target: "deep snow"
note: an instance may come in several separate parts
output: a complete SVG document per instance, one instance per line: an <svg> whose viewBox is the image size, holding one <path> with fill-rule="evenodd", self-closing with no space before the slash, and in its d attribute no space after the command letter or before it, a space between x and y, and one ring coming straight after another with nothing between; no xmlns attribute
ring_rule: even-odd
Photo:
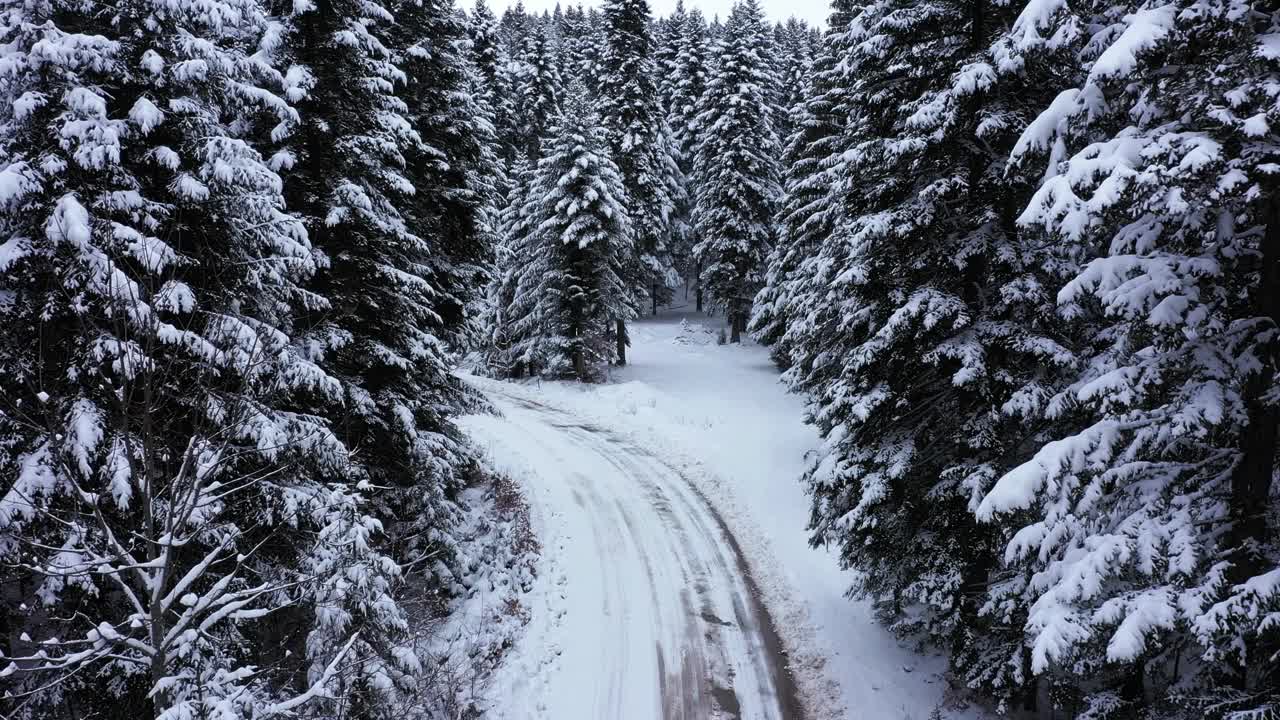
<svg viewBox="0 0 1280 720"><path fill-rule="evenodd" d="M843 597L850 580L830 552L807 545L808 499L799 481L806 453L818 443L815 431L803 423L803 400L786 393L765 349L754 345L720 346L714 342L720 320L677 309L633 324L629 367L614 370L611 382L596 387L572 383L498 383L476 379L476 383L511 399L531 401L570 413L578 421L619 435L663 460L710 502L741 548L764 603L775 620L809 716L925 720L944 700L943 660L914 653L879 626L866 605ZM529 488L541 482L536 462L519 458L531 437L514 438L494 421L472 415L462 423L517 480L526 484L540 533L549 532L548 519L566 509L546 506L547 498ZM500 672L489 698L498 716L509 717L521 682L555 682L535 675L565 672L565 664L548 661L530 667L528 655L541 653L536 640L518 643L513 655L519 678ZM575 567L574 551L547 544L545 560L568 579L591 569ZM573 612L573 600L553 597L533 601L531 629L539 628L539 613ZM607 666L578 665L571 673L602 672ZM566 638L566 642L601 643L608 638ZM944 707L947 719L970 714ZM602 717L591 713L556 717Z"/></svg>

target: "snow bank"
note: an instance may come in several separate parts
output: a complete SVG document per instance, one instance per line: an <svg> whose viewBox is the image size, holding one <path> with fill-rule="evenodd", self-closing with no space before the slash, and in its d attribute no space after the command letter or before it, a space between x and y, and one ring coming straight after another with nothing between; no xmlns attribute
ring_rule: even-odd
<svg viewBox="0 0 1280 720"><path fill-rule="evenodd" d="M489 473L480 484L465 489L460 500L465 510L458 532L458 573L452 577L454 597L432 596L432 590L421 590L412 606L415 633L434 662L424 690L433 696L425 699L441 716L460 717L487 706L485 688L496 670L505 660L506 651L516 643L529 620L529 596L536 582L541 549L530 516L531 510L517 480L498 473ZM449 578L448 570L440 566L440 571Z"/></svg>

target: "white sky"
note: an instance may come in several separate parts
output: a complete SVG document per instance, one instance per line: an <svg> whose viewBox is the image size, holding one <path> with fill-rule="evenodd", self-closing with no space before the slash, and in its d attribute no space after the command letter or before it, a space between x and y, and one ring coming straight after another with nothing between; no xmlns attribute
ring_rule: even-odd
<svg viewBox="0 0 1280 720"><path fill-rule="evenodd" d="M823 27L830 9L829 0L760 0L760 4L769 21L779 21L794 16L814 26ZM709 20L718 14L722 20L727 19L734 0L685 0L686 10L697 6ZM677 0L649 0L650 10L656 16L665 16L674 9ZM523 0L527 12L539 12L553 9L558 0ZM517 0L488 0L488 4L499 16L510 5L514 5ZM602 0L581 0L585 7L600 7ZM459 0L460 6L470 9L474 4L474 0ZM562 6L577 5L580 0L560 0Z"/></svg>

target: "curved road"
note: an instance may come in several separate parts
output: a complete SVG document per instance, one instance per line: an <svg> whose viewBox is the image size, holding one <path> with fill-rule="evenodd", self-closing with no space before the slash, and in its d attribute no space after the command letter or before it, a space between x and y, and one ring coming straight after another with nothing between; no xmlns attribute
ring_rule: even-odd
<svg viewBox="0 0 1280 720"><path fill-rule="evenodd" d="M471 416L463 422L467 432L488 449L501 467L519 467L533 475L525 478L525 490L542 525L547 570L531 604L532 619L513 655L494 708L500 716L562 720L757 718L801 718L800 706L773 623L761 605L734 540L709 504L681 475L652 454L618 436L552 408L499 393L492 383L483 386L503 417Z"/></svg>

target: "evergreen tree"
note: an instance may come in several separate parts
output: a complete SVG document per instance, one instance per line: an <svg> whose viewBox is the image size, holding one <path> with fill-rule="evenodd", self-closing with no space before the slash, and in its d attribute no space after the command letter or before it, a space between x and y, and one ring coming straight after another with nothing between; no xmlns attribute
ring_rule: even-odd
<svg viewBox="0 0 1280 720"><path fill-rule="evenodd" d="M833 191L843 171L844 132L854 109L848 100L849 88L842 64L850 52L848 26L857 13L853 2L838 0L833 5L821 48L814 60L802 103L792 110L793 131L787 142L784 154L785 190L778 213L779 238L768 260L764 286L755 300L751 328L760 341L771 346L772 357L784 368L793 362L786 331L797 319L790 312L789 304L795 294L789 285L804 279L795 273L802 263L817 254L818 245L832 234L843 210L839 194Z"/></svg>
<svg viewBox="0 0 1280 720"><path fill-rule="evenodd" d="M521 41L513 78L514 106L516 121L515 145L524 157L535 163L541 156L543 141L560 110L560 100L563 84L558 69L558 63L545 26L538 22Z"/></svg>
<svg viewBox="0 0 1280 720"><path fill-rule="evenodd" d="M448 584L461 468L468 459L447 416L460 400L460 389L450 374L449 344L460 342L469 271L465 267L484 255L476 246L475 194L466 171L478 152L458 97L465 79L456 45L462 32L447 5L405 3L391 9L357 0L335 0L303 8L290 19L286 41L302 123L281 155L291 167L284 186L290 206L301 213L324 264L311 285L332 307L303 317L307 355L341 381L340 402L316 397L313 411L330 418L341 439L358 451L351 481L375 489L373 505L393 541L407 543L405 560L436 555L442 562L420 567L432 583ZM321 669L341 644L334 634L359 628L362 636L351 652L360 660L347 699L370 712L390 712L390 692L402 697L413 690L414 672L421 663L410 648L403 622L382 616L395 605L362 594L394 579L394 565L369 566L385 575L354 587L336 574L334 593L349 592L351 603L324 616L329 623L308 641L308 651Z"/></svg>
<svg viewBox="0 0 1280 720"><path fill-rule="evenodd" d="M533 27L537 24L536 17L531 17L526 11L522 0L517 0L516 4L504 10L500 23L500 28L504 44L511 48L519 48L522 40L531 32Z"/></svg>
<svg viewBox="0 0 1280 720"><path fill-rule="evenodd" d="M698 106L705 91L710 74L710 62L706 23L700 11L696 7L686 15L683 25L678 31L678 50L671 75L673 85L667 107L667 124L671 134L671 151L675 158L682 182L682 192L676 197L671 220L672 252L681 271L696 283L696 310L701 312L703 308L703 291L700 279L700 269L693 255L696 238L692 215L696 192L692 184L694 159L700 134L698 119Z"/></svg>
<svg viewBox="0 0 1280 720"><path fill-rule="evenodd" d="M1020 167L1044 163L1044 182L1019 219L1081 260L1079 271L1057 294L1062 314L1082 319L1090 330L1081 346L1088 359L1073 380L1031 407L1038 422L1076 415L1075 425L1057 430L1032 458L999 479L977 508L978 516L1014 533L1004 555L1015 578L997 589L991 603L1024 612L1032 669L1083 695L1082 707L1095 715L1146 712L1159 717L1264 717L1280 712L1275 614L1280 607L1280 570L1274 535L1278 504L1274 480L1278 420L1275 328L1280 312L1280 204L1270 166L1280 154L1274 131L1277 66L1275 8L1185 3L1129 3L1071 8L1030 5L1004 45L1004 64L1015 69L1043 65L1068 56L1085 62L1028 128L1012 154Z"/></svg>
<svg viewBox="0 0 1280 720"><path fill-rule="evenodd" d="M671 15L657 20L654 24L654 64L657 75L659 106L664 113L668 113L673 93L678 82L677 62L688 14L685 10L683 0L677 0L676 6Z"/></svg>
<svg viewBox="0 0 1280 720"><path fill-rule="evenodd" d="M467 52L468 33L450 4L439 0L402 0L396 11L396 56L407 78L400 94L417 137L406 155L406 175L415 186L406 210L406 222L418 234L431 240L423 274L434 290L430 306L432 325L423 328L455 349L465 347L470 319L466 313L484 284L483 268L491 263L492 223L502 171L492 151L495 143L490 112L473 90L472 71Z"/></svg>
<svg viewBox="0 0 1280 720"><path fill-rule="evenodd" d="M497 19L483 0L478 0L467 27L467 32L471 42L471 58L478 75L473 91L491 123L494 144L490 149L505 162L513 162L516 152L514 119L515 109L509 69L510 61L507 51L501 40Z"/></svg>
<svg viewBox="0 0 1280 720"><path fill-rule="evenodd" d="M583 8L571 6L564 14L560 24L561 41L559 63L559 71L562 78L581 78L581 70L587 66L586 49L586 36L588 32L587 19Z"/></svg>
<svg viewBox="0 0 1280 720"><path fill-rule="evenodd" d="M808 27L802 22L793 17L784 24L775 25L774 33L777 61L777 113L774 120L775 131L782 140L790 139L795 127L792 121L793 114L805 100L808 77L812 60L812 50L809 42Z"/></svg>
<svg viewBox="0 0 1280 720"><path fill-rule="evenodd" d="M598 95L604 70L603 60L607 43L604 31L604 21L602 15L593 7L585 12L584 30L580 43L580 58L578 68L579 75L588 91Z"/></svg>
<svg viewBox="0 0 1280 720"><path fill-rule="evenodd" d="M601 119L608 130L612 157L623 174L627 203L635 234L636 262L629 274L639 296L648 293L654 313L676 282L669 247L669 225L672 202L668 192L671 185L664 148L648 7L646 0L607 0L603 11L607 43L602 63L604 70L599 89ZM618 360L625 363L625 330L620 320L618 327L619 345Z"/></svg>
<svg viewBox="0 0 1280 720"><path fill-rule="evenodd" d="M771 126L771 111L766 97L773 77L761 54L765 31L756 0L745 0L735 5L726 29L716 69L700 101L696 121L700 129L693 174L696 197L694 216L699 241L693 252L702 269L700 281L705 284L716 304L727 312L734 343L739 341L750 312L752 296L758 291L773 236L772 221L779 195L777 159L778 143Z"/></svg>
<svg viewBox="0 0 1280 720"><path fill-rule="evenodd" d="M495 269L488 290L488 314L484 322L488 337L485 365L491 373L507 377L522 377L527 371L519 357L518 332L514 325L515 315L513 311L526 251L530 245L536 216L534 191L535 169L528 161L519 158L511 171L511 185L496 227L498 241L495 250Z"/></svg>
<svg viewBox="0 0 1280 720"><path fill-rule="evenodd" d="M324 482L347 477L349 452L320 418L291 410L302 397L341 397L341 383L316 367L291 339L294 312L326 310L327 300L303 289L316 259L301 221L285 212L278 158L268 163L248 140L261 122L283 137L298 120L297 110L273 90L286 80L272 69L280 35L255 2L120 2L109 12L80 2L6 3L2 6L6 92L0 175L0 328L0 470L7 479L0 503L0 541L4 586L6 712L34 718L115 705L152 717L203 717L215 714L271 715L336 691L335 664L323 665L304 682L310 689L293 697L298 660L273 661L268 614L289 607L303 620L303 635L337 641L305 658L316 662L350 659L353 636L341 613L368 598L380 605L366 614L387 626L403 618L380 592L394 568L370 541L377 523L362 512L356 489ZM335 576L366 578L360 592L338 587ZM395 674L397 668L374 661L368 669Z"/></svg>
<svg viewBox="0 0 1280 720"><path fill-rule="evenodd" d="M613 327L616 320L634 317L636 308L625 273L633 254L620 173L608 156L607 137L580 86L566 104L547 156L539 162L525 220L511 222L519 239L511 325L517 339L513 347L515 359L527 372L553 377L573 376L582 382L599 378L599 364L615 361Z"/></svg>
<svg viewBox="0 0 1280 720"><path fill-rule="evenodd" d="M1000 6L965 0L916 3L887 0L866 5L827 47L844 55L819 61L814 91L790 148L793 160L782 242L756 322L765 338L780 336L791 385L810 393L813 416L824 439L805 476L813 495L814 543L839 543L843 565L859 569L853 592L872 599L896 631L929 636L950 650L953 669L968 685L996 693L1001 701L1034 700L1033 681L1016 614L986 601L1006 533L977 522L971 511L993 480L1014 467L1048 428L1023 420L1028 407L1076 370L1072 325L1057 318L1051 293L1072 264L1040 239L1018 231L1016 217L1034 190L1039 174L1006 170L1005 160L1022 129L1013 122L1049 99L1055 71L1051 63L1004 75L990 46L1012 26L1016 14Z"/></svg>

